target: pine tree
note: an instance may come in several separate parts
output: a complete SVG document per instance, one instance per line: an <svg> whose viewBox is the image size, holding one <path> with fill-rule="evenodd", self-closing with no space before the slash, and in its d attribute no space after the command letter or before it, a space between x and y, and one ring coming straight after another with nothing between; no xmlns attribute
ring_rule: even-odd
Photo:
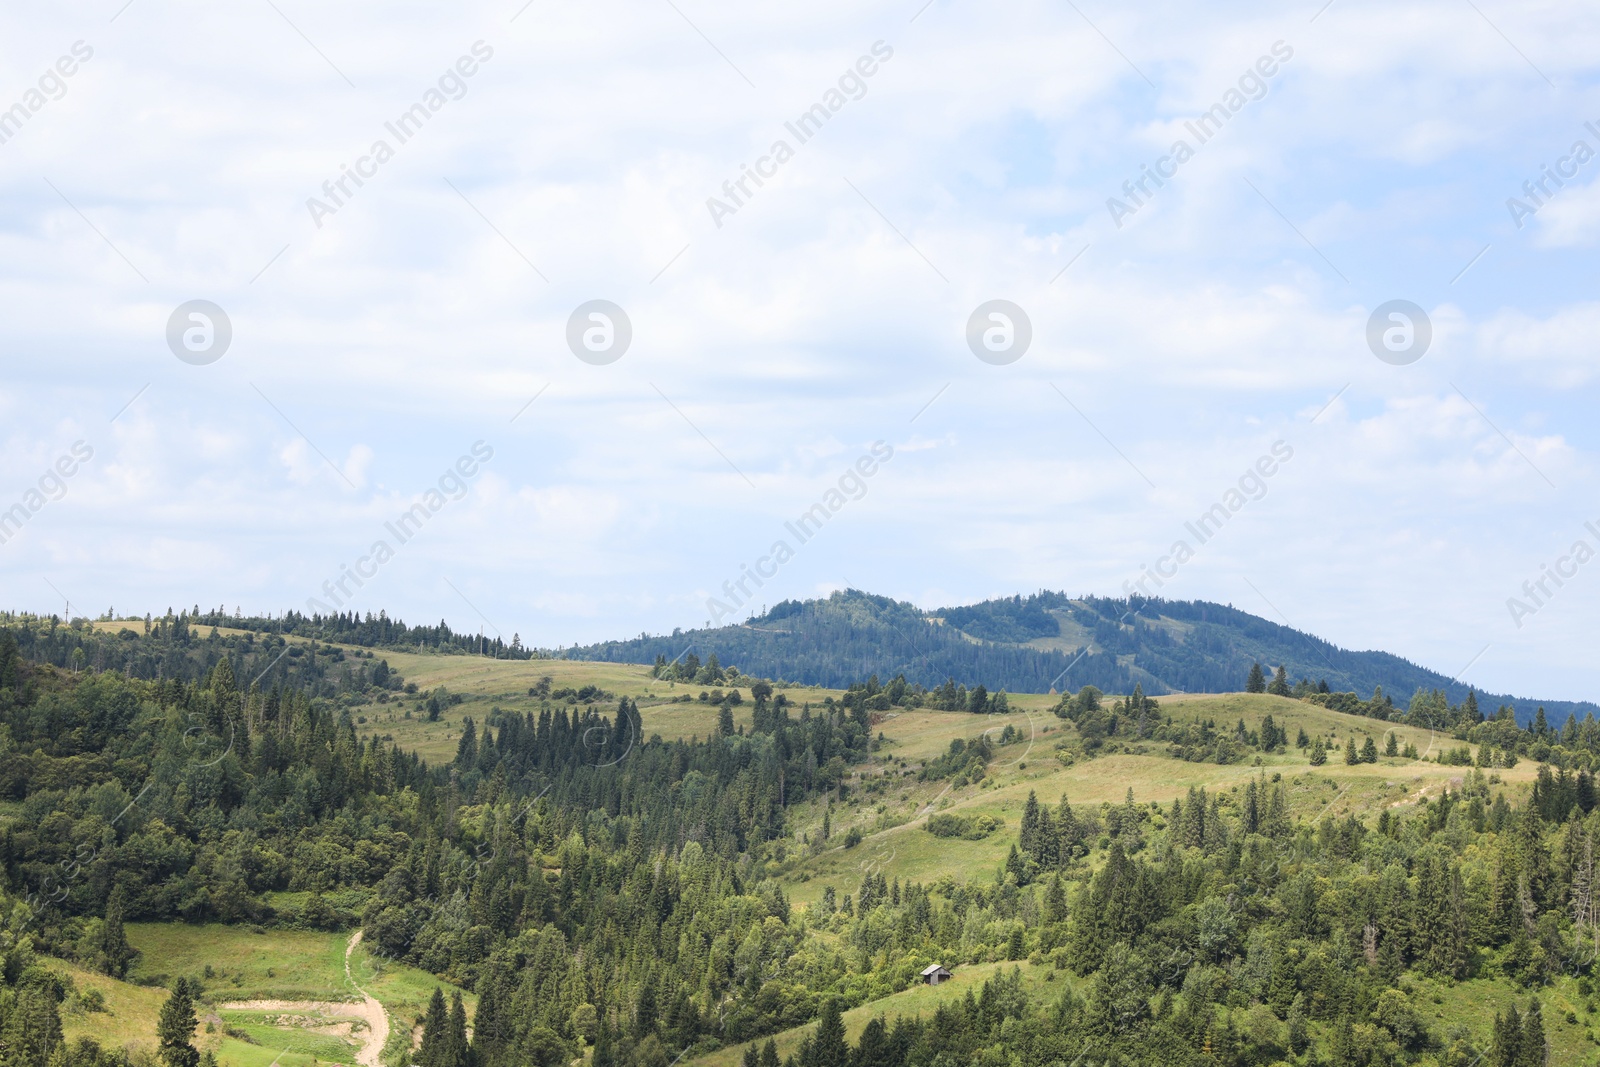
<svg viewBox="0 0 1600 1067"><path fill-rule="evenodd" d="M588 1067L618 1067L618 1059L613 1044L610 1026L602 1016L599 1023L594 1049Z"/></svg>
<svg viewBox="0 0 1600 1067"><path fill-rule="evenodd" d="M1035 792L1030 791L1024 806L1020 821L1019 844L1023 851L1038 860L1041 850L1038 838L1040 829L1040 806Z"/></svg>
<svg viewBox="0 0 1600 1067"><path fill-rule="evenodd" d="M455 991L452 996L449 1025L448 1042L445 1052L445 1067L470 1067L471 1060L464 1006L460 991Z"/></svg>
<svg viewBox="0 0 1600 1067"><path fill-rule="evenodd" d="M1284 666L1280 665L1276 669L1273 680L1268 687L1268 692L1274 695L1286 697L1290 695L1290 687Z"/></svg>
<svg viewBox="0 0 1600 1067"><path fill-rule="evenodd" d="M423 1029L416 1061L419 1067L452 1067L447 1057L450 1025L446 1002L440 987L436 987L430 999L423 1021Z"/></svg>
<svg viewBox="0 0 1600 1067"><path fill-rule="evenodd" d="M1547 1055L1545 1033L1542 1021L1542 1010L1538 999L1533 999L1530 1003L1523 1019L1521 1040L1516 1067L1545 1067Z"/></svg>
<svg viewBox="0 0 1600 1067"><path fill-rule="evenodd" d="M871 1019L862 1032L852 1063L852 1067L893 1067L897 1060L894 1047L889 1040L886 1027L881 1016Z"/></svg>
<svg viewBox="0 0 1600 1067"><path fill-rule="evenodd" d="M1361 760L1352 735L1352 737L1348 738L1345 753L1345 763L1348 765L1357 765Z"/></svg>
<svg viewBox="0 0 1600 1067"><path fill-rule="evenodd" d="M1264 693L1266 689L1266 680L1260 662L1255 662L1252 667L1247 678L1246 693Z"/></svg>
<svg viewBox="0 0 1600 1067"><path fill-rule="evenodd" d="M1066 894L1059 873L1052 877L1046 889L1045 898L1045 922L1050 923L1063 921L1068 915Z"/></svg>
<svg viewBox="0 0 1600 1067"><path fill-rule="evenodd" d="M1398 736L1392 731L1388 734L1385 745L1384 754L1387 757L1394 757L1398 755Z"/></svg>
<svg viewBox="0 0 1600 1067"><path fill-rule="evenodd" d="M1327 759L1327 753L1326 746L1320 736L1313 741L1309 758L1310 766L1321 766L1325 764Z"/></svg>
<svg viewBox="0 0 1600 1067"><path fill-rule="evenodd" d="M1242 816L1242 829L1245 834L1253 834L1260 831L1260 809L1256 779L1252 778L1247 783L1244 796Z"/></svg>
<svg viewBox="0 0 1600 1067"><path fill-rule="evenodd" d="M1514 1004L1509 1006L1505 1015L1496 1014L1493 1029L1492 1045L1489 1054L1489 1067L1521 1067L1522 1024L1520 1016Z"/></svg>
<svg viewBox="0 0 1600 1067"><path fill-rule="evenodd" d="M127 940L124 927L124 914L126 894L122 887L118 885L112 892L107 904L106 913L101 932L98 966L103 974L120 979L125 977L128 968L136 954Z"/></svg>
<svg viewBox="0 0 1600 1067"><path fill-rule="evenodd" d="M1297 731L1296 747L1302 749L1306 748L1310 744L1310 740L1303 727L1299 727Z"/></svg>
<svg viewBox="0 0 1600 1067"><path fill-rule="evenodd" d="M171 993L160 1012L157 1029L158 1055L167 1067L198 1067L200 1056L192 1042L195 1029L198 1024L192 993L187 979L179 978L174 985Z"/></svg>
<svg viewBox="0 0 1600 1067"><path fill-rule="evenodd" d="M1378 751L1373 738L1368 736L1363 744L1360 755L1361 762L1368 763L1376 763L1378 758Z"/></svg>
<svg viewBox="0 0 1600 1067"><path fill-rule="evenodd" d="M1288 1012L1287 1024L1288 1028L1288 1046L1291 1053L1298 1055L1309 1046L1309 1025L1305 1007L1304 995L1297 992Z"/></svg>
<svg viewBox="0 0 1600 1067"><path fill-rule="evenodd" d="M811 1057L808 1062L803 1060L805 1067L849 1067L850 1056L839 1006L835 1000L829 999L822 1008L817 1028L809 1040Z"/></svg>

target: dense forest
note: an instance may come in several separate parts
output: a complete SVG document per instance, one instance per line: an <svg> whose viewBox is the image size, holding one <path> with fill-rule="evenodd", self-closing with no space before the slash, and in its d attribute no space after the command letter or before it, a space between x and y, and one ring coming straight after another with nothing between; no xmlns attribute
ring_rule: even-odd
<svg viewBox="0 0 1600 1067"><path fill-rule="evenodd" d="M461 1008L437 997L424 1022L420 1067L553 1067L586 1053L593 1067L666 1067L683 1053L754 1039L745 1063L778 1062L764 1036L816 1020L792 1067L1123 1064L1230 1065L1544 1064L1544 986L1575 974L1591 1020L1596 945L1595 847L1600 827L1589 770L1597 753L1594 721L1528 730L1424 692L1395 715L1434 716L1521 757L1547 760L1528 804L1510 801L1491 768L1464 767L1460 789L1368 822L1299 809L1278 773L1252 774L1243 790L1098 806L1030 796L1003 866L924 884L868 869L856 890L795 909L774 877L796 858L856 843L795 830L794 807L837 804L873 786L874 716L889 690L871 681L824 705L796 707L781 690L745 675L754 724L686 742L645 738L636 707L622 697L613 716L561 702L464 725L453 760L437 766L357 731L326 674L241 679L268 649L173 652L185 670L153 681L86 662L57 666L61 628L37 621L0 630L0 781L12 811L0 827L0 1050L6 1067L123 1066L127 1053L60 1041L61 980L37 964L48 953L118 976L129 966L123 922L142 919L325 929L360 927L376 949L466 987L478 998L469 1038ZM1027 995L1009 969L921 1020L887 1020L847 1043L838 1013L910 987L930 962L953 966L1026 960L1049 975L1047 996ZM1473 976L1503 976L1517 986L1488 1037L1436 1016L1425 991ZM1171 726L1152 697L1100 700L1084 690L1061 704L1063 719L1103 717L1107 740ZM180 977L171 992L166 1067L194 1067L183 1029L203 988ZM956 758L933 774L981 773L989 741L980 738L978 763ZM384 692L366 658L343 685ZM276 909L264 896L274 890L301 890L304 904ZM1251 723L1256 745L1294 742Z"/></svg>
<svg viewBox="0 0 1600 1067"><path fill-rule="evenodd" d="M0 626L11 626L28 659L65 668L120 672L137 679L194 678L197 671L210 669L223 648L234 658L235 677L252 677L286 649L291 661L302 654L282 640L287 636L360 648L463 653L506 659L529 659L538 653L523 646L516 634L508 644L501 638L454 632L442 619L436 626L410 626L381 612L363 617L354 612L307 616L293 610L277 617L230 615L220 608L203 611L198 608L122 623L115 633L95 628L82 618L65 624L60 618L0 613ZM284 663L276 679L281 682L293 674L327 677L326 665L309 661ZM210 632L219 628L247 631L245 636L214 637ZM326 654L341 663L344 653L331 647Z"/></svg>
<svg viewBox="0 0 1600 1067"><path fill-rule="evenodd" d="M912 683L931 688L951 679L970 688L978 684L1019 692L1067 691L1091 684L1105 692L1130 692L1137 683L1152 696L1175 692L1223 693L1236 688L1252 662L1282 664L1293 675L1320 679L1336 690L1369 693L1378 688L1398 693L1437 688L1454 701L1465 699L1469 686L1388 653L1350 651L1227 605L1145 598L1072 597L1049 591L926 612L906 603L850 590L823 599L783 602L738 625L593 644L566 651L571 658L649 664L661 657L672 662L691 650L703 659L713 654L758 676L839 688L874 674L887 679L901 674ZM1091 645L1085 654L1040 648L1026 642L1062 636L1063 618ZM1546 700L1541 703L1560 718L1600 711L1595 704ZM1479 694L1489 702L1531 706L1536 702L1493 694Z"/></svg>

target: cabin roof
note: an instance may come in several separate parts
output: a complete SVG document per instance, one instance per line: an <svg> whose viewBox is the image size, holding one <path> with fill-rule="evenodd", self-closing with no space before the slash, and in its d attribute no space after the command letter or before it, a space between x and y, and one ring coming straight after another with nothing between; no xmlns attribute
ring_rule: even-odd
<svg viewBox="0 0 1600 1067"><path fill-rule="evenodd" d="M926 977L942 971L948 973L942 964L936 963L924 969L920 972L922 976Z"/></svg>

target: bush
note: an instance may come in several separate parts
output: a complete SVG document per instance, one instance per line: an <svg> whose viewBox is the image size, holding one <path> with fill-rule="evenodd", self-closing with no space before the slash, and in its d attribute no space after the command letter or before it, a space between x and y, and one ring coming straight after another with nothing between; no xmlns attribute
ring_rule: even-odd
<svg viewBox="0 0 1600 1067"><path fill-rule="evenodd" d="M984 838L1004 826L1003 821L992 815L963 816L951 814L935 814L930 816L924 828L936 837L978 840Z"/></svg>

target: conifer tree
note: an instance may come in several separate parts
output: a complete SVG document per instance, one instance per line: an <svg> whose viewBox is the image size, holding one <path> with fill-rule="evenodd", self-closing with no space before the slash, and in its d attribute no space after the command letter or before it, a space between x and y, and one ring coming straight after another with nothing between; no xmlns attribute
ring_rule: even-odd
<svg viewBox="0 0 1600 1067"><path fill-rule="evenodd" d="M1309 758L1310 766L1321 766L1325 764L1327 759L1327 753L1326 746L1320 736L1313 741Z"/></svg>
<svg viewBox="0 0 1600 1067"><path fill-rule="evenodd" d="M820 1014L817 1028L809 1041L809 1059L803 1054L801 1060L803 1067L849 1067L850 1053L846 1043L844 1026L838 1002L830 998L824 1005Z"/></svg>
<svg viewBox="0 0 1600 1067"><path fill-rule="evenodd" d="M1309 1025L1305 1009L1304 994L1297 993L1290 1007L1287 1019L1288 1031L1287 1035L1289 1052L1297 1056L1309 1046Z"/></svg>
<svg viewBox="0 0 1600 1067"><path fill-rule="evenodd" d="M1276 669L1273 680L1268 687L1268 692L1274 695L1288 697L1291 691L1284 666L1280 665Z"/></svg>
<svg viewBox="0 0 1600 1067"><path fill-rule="evenodd" d="M455 991L452 996L450 1014L448 1043L445 1054L445 1067L470 1067L471 1060L464 1006L460 991Z"/></svg>
<svg viewBox="0 0 1600 1067"><path fill-rule="evenodd" d="M167 1067L197 1067L200 1057L192 1042L195 1029L198 1023L191 989L187 979L180 977L174 985L172 991L160 1012L157 1029L158 1055Z"/></svg>
<svg viewBox="0 0 1600 1067"><path fill-rule="evenodd" d="M1521 1067L1522 1021L1514 1004L1509 1006L1505 1015L1496 1014L1493 1029L1492 1042L1488 1060L1490 1067Z"/></svg>
<svg viewBox="0 0 1600 1067"><path fill-rule="evenodd" d="M127 940L124 925L124 914L126 894L122 886L117 886L112 892L107 904L106 913L101 932L99 957L97 961L102 974L119 979L125 978L128 968L136 954Z"/></svg>
<svg viewBox="0 0 1600 1067"><path fill-rule="evenodd" d="M1368 763L1376 763L1378 758L1378 751L1373 738L1369 735L1364 742L1360 755L1361 762Z"/></svg>
<svg viewBox="0 0 1600 1067"><path fill-rule="evenodd" d="M1345 763L1348 765L1357 765L1361 760L1352 735L1347 739L1347 743L1345 751Z"/></svg>
<svg viewBox="0 0 1600 1067"><path fill-rule="evenodd" d="M1024 806L1020 821L1019 842L1021 849L1037 859L1040 851L1040 844L1037 839L1040 827L1040 806L1035 792L1030 791Z"/></svg>
<svg viewBox="0 0 1600 1067"><path fill-rule="evenodd" d="M441 988L436 986L430 999L423 1021L423 1030L417 1055L417 1067L452 1067L448 1057L450 1024L447 1005Z"/></svg>
<svg viewBox="0 0 1600 1067"><path fill-rule="evenodd" d="M1247 678L1246 692L1256 694L1266 692L1266 680L1260 662L1255 662L1252 667Z"/></svg>
<svg viewBox="0 0 1600 1067"><path fill-rule="evenodd" d="M1542 1021L1542 1010L1538 999L1533 999L1530 1003L1523 1020L1522 1032L1517 1067L1545 1067L1547 1055L1545 1032Z"/></svg>

